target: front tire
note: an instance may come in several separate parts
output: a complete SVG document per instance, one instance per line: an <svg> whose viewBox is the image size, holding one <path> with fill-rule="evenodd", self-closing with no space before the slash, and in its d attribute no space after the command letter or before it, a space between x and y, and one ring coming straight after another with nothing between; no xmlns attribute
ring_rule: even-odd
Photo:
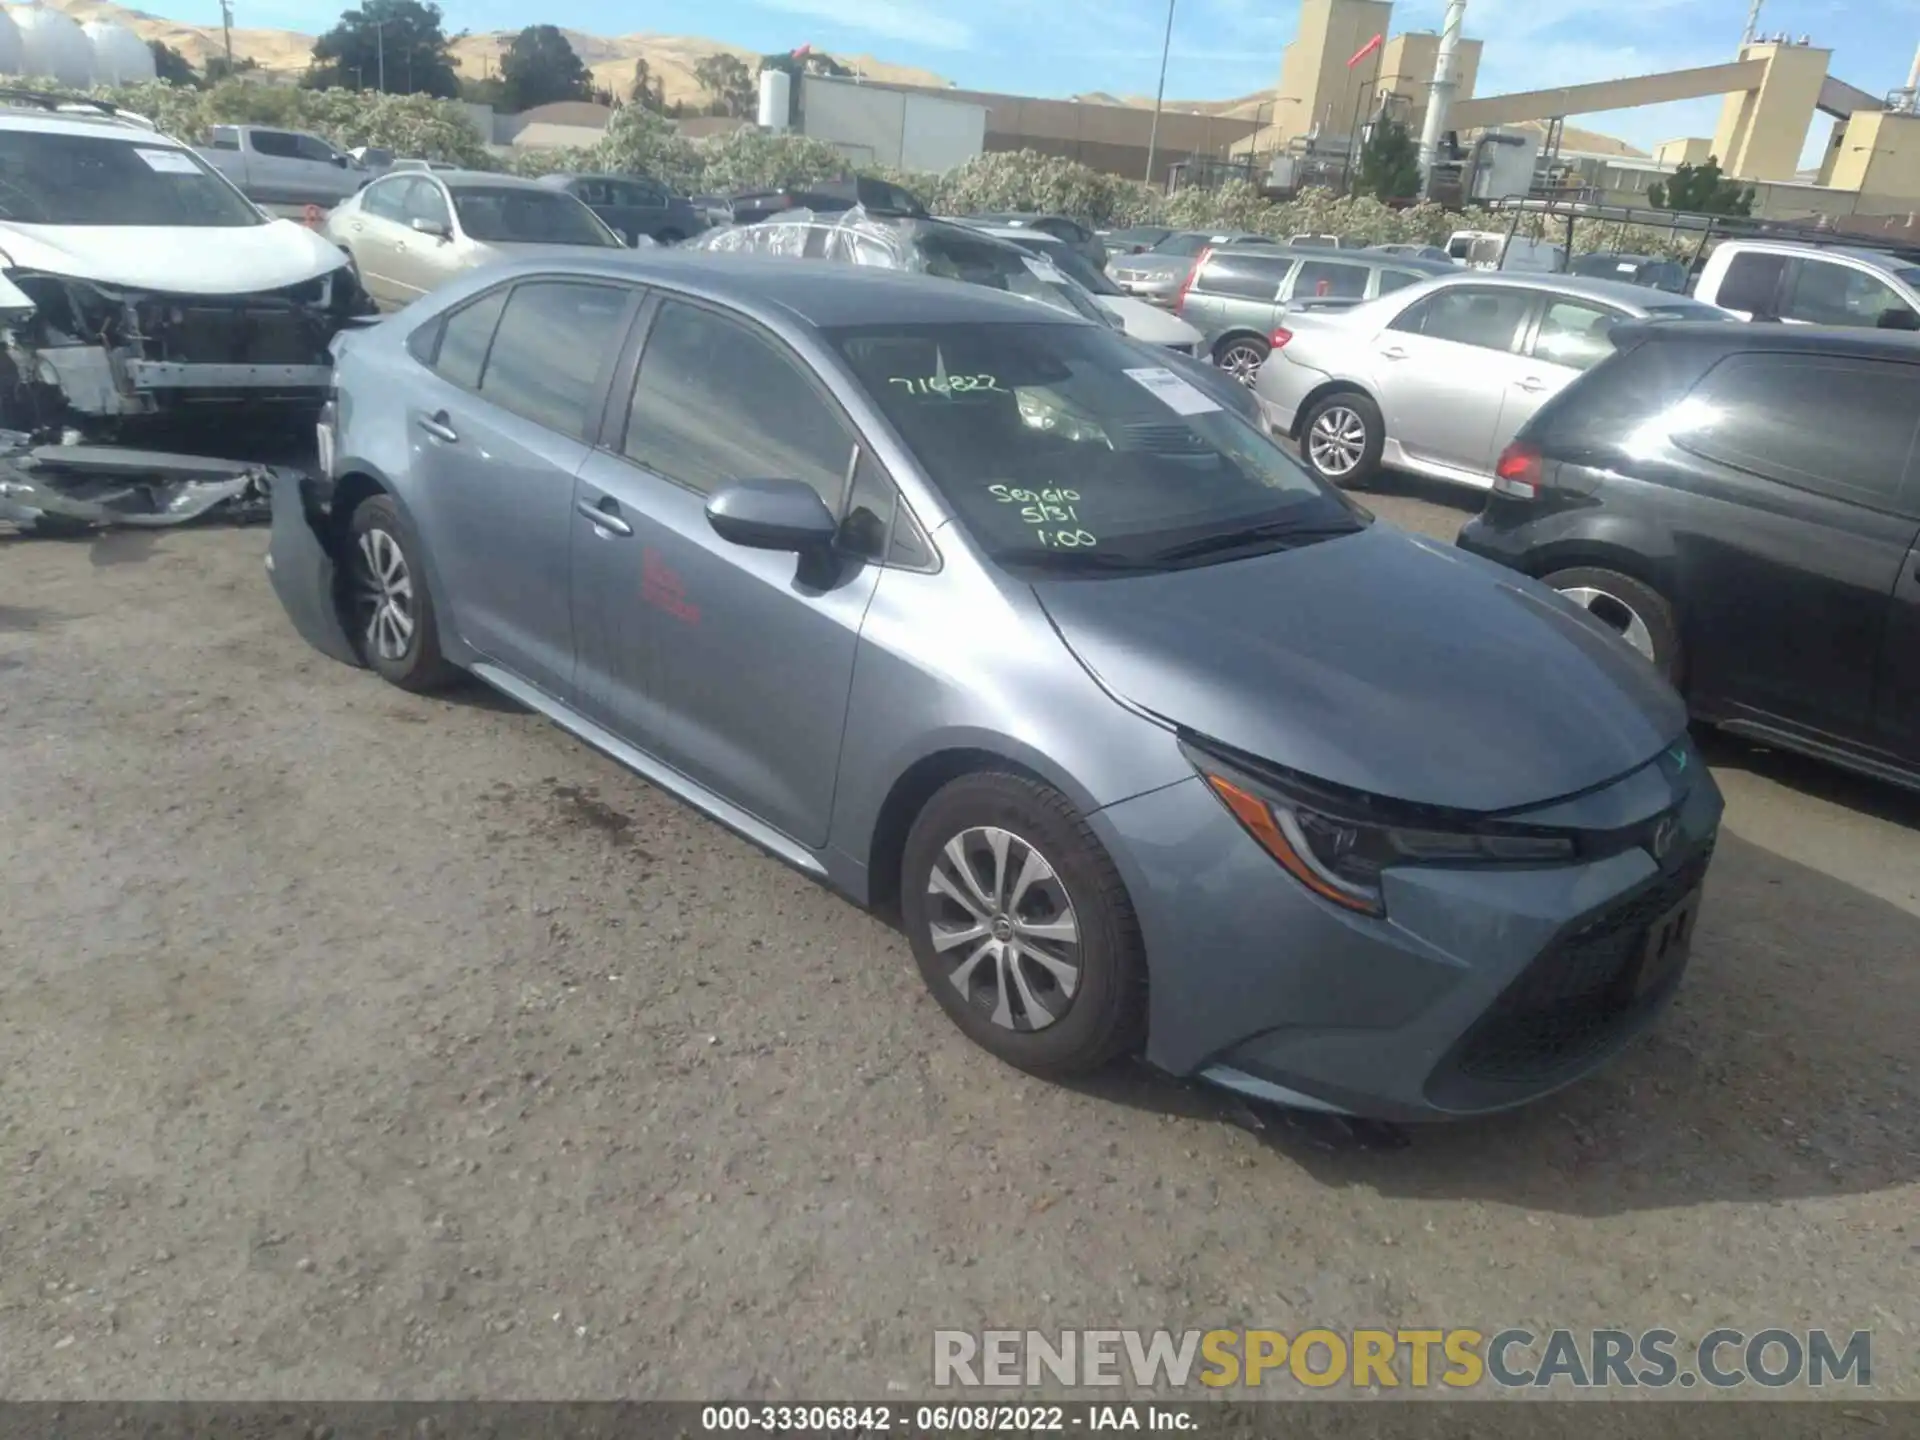
<svg viewBox="0 0 1920 1440"><path fill-rule="evenodd" d="M1681 683L1683 658L1678 625L1671 603L1649 585L1630 576L1600 567L1576 567L1546 575L1544 582L1570 600L1582 606L1645 657L1676 687Z"/></svg>
<svg viewBox="0 0 1920 1440"><path fill-rule="evenodd" d="M1113 862L1072 804L1056 790L1022 775L992 772L963 776L941 789L924 808L907 836L902 869L902 915L923 979L951 1020L977 1044L1011 1065L1038 1075L1059 1077L1090 1073L1137 1046L1144 1032L1146 979L1144 948L1132 905Z"/></svg>
<svg viewBox="0 0 1920 1440"><path fill-rule="evenodd" d="M1342 391L1323 397L1310 406L1300 425L1299 453L1304 466L1324 482L1347 489L1365 486L1378 472L1385 439L1383 418L1375 402L1356 391Z"/></svg>
<svg viewBox="0 0 1920 1440"><path fill-rule="evenodd" d="M434 609L414 545L408 538L392 498L381 494L368 497L353 511L347 526L348 544L343 573L349 635L365 664L395 686L418 694L441 690L458 680L461 672L442 655Z"/></svg>
<svg viewBox="0 0 1920 1440"><path fill-rule="evenodd" d="M1230 338L1222 343L1215 351L1215 364L1245 387L1252 388L1261 367L1269 356L1271 347L1263 340L1256 337L1243 335Z"/></svg>

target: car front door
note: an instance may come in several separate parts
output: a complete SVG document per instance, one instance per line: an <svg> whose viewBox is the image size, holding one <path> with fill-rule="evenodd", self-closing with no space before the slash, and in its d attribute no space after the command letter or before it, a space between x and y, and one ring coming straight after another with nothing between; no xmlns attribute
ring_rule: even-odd
<svg viewBox="0 0 1920 1440"><path fill-rule="evenodd" d="M633 286L543 276L496 288L448 313L424 358L432 370L407 398L417 480L413 500L421 530L428 538L443 607L456 632L482 655L556 698L571 703L574 665L570 568L576 476L600 421L607 382L639 297Z"/></svg>
<svg viewBox="0 0 1920 1440"><path fill-rule="evenodd" d="M1530 359L1516 353L1533 309L1534 291L1466 283L1440 289L1407 306L1374 340L1371 364L1387 436L1398 443L1409 459L1479 476L1491 470L1502 406L1508 389L1532 372Z"/></svg>
<svg viewBox="0 0 1920 1440"><path fill-rule="evenodd" d="M462 259L463 249L454 239L454 213L442 183L425 174L408 180L403 202L404 230L395 243L394 276L410 297L421 295L458 276L466 267Z"/></svg>
<svg viewBox="0 0 1920 1440"><path fill-rule="evenodd" d="M1779 318L1789 323L1865 328L1895 328L1905 330L1920 328L1920 312L1885 279L1863 264L1827 257L1798 257L1787 265Z"/></svg>
<svg viewBox="0 0 1920 1440"><path fill-rule="evenodd" d="M300 158L298 134L256 127L242 131L248 155L248 176L254 191L252 198L265 203L304 203L314 198L306 182L307 168Z"/></svg>
<svg viewBox="0 0 1920 1440"><path fill-rule="evenodd" d="M623 425L581 471L572 544L581 705L591 718L797 842L818 847L827 835L860 628L880 570L857 560L823 567L790 553L747 549L720 539L705 516L707 498L732 481L756 478L800 479L813 486L836 515L868 460L848 419L796 354L775 337L744 318L679 299L665 299L649 319Z"/></svg>
<svg viewBox="0 0 1920 1440"><path fill-rule="evenodd" d="M297 159L301 166L303 185L310 190L310 198L318 202L335 203L354 193L365 175L353 167L349 158L318 137L304 134L294 136Z"/></svg>
<svg viewBox="0 0 1920 1440"><path fill-rule="evenodd" d="M1890 613L1899 601L1919 524L1902 482L1920 427L1920 364L1798 351L1737 353L1720 361L1662 417L1676 449L1702 462L1686 477L1687 505L1675 525L1674 563L1683 595L1682 622L1690 694L1716 712L1763 715L1854 744L1873 743L1875 712L1904 707L1886 676Z"/></svg>
<svg viewBox="0 0 1920 1440"><path fill-rule="evenodd" d="M413 177L398 174L372 182L360 195L357 204L348 208L333 224L339 238L352 256L367 290L383 307L394 308L412 301L420 292L402 283L403 255L399 247L408 238L407 195Z"/></svg>
<svg viewBox="0 0 1920 1440"><path fill-rule="evenodd" d="M1888 621L1886 646L1881 668L1878 709L1881 733L1889 749L1909 765L1920 767L1920 538L1910 551L1894 593ZM1920 464L1909 476L1909 509L1920 510Z"/></svg>
<svg viewBox="0 0 1920 1440"><path fill-rule="evenodd" d="M657 237L668 217L667 194L663 188L644 180L610 182L611 195L621 219L617 229L631 242L637 243L640 236Z"/></svg>
<svg viewBox="0 0 1920 1440"><path fill-rule="evenodd" d="M1582 373L1614 352L1609 336L1613 326L1630 317L1625 312L1579 297L1549 294L1543 295L1528 326L1528 336L1521 349L1532 362L1511 380L1503 393L1499 418L1490 449L1489 466L1517 432L1545 403Z"/></svg>

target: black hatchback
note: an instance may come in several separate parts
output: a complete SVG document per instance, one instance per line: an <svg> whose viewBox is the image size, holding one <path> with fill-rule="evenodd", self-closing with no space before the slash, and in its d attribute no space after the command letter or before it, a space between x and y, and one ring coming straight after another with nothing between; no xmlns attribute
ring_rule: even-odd
<svg viewBox="0 0 1920 1440"><path fill-rule="evenodd" d="M1686 323L1622 325L1610 333L1616 351L1542 407L1501 457L1485 511L1460 531L1460 547L1543 580L1622 634L1681 689L1697 719L1920 789L1920 338L1808 327Z"/></svg>

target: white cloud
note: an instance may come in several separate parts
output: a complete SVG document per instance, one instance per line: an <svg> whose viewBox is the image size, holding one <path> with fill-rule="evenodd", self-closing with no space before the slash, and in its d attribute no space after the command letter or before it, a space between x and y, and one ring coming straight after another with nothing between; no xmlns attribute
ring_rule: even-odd
<svg viewBox="0 0 1920 1440"><path fill-rule="evenodd" d="M971 26L947 13L907 0L756 0L761 7L809 16L846 30L864 32L877 38L936 49L961 50L973 48L975 35Z"/></svg>

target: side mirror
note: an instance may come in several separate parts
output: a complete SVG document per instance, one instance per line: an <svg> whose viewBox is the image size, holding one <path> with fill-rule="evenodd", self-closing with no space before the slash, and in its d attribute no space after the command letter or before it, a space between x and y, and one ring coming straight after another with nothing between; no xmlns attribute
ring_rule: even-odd
<svg viewBox="0 0 1920 1440"><path fill-rule="evenodd" d="M432 236L443 241L450 238L450 228L447 222L425 218L414 218L411 222L411 228L418 233Z"/></svg>
<svg viewBox="0 0 1920 1440"><path fill-rule="evenodd" d="M352 167L353 161L347 156L336 152L332 157L332 163L339 168L346 169Z"/></svg>
<svg viewBox="0 0 1920 1440"><path fill-rule="evenodd" d="M714 493L704 509L710 525L721 538L747 548L805 553L823 550L832 544L838 532L838 524L817 492L810 486L793 478L735 481Z"/></svg>
<svg viewBox="0 0 1920 1440"><path fill-rule="evenodd" d="M1877 321L1876 328L1909 332L1920 331L1920 314L1906 306L1884 308Z"/></svg>

